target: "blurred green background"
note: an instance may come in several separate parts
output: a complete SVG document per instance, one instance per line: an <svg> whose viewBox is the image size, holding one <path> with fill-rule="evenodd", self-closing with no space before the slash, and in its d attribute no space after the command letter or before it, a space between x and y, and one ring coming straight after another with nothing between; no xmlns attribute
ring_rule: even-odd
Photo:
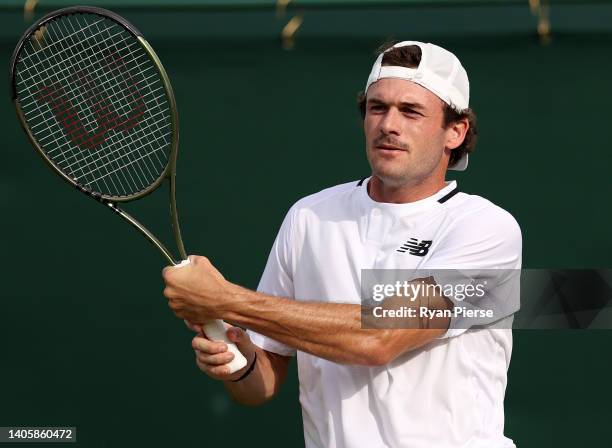
<svg viewBox="0 0 612 448"><path fill-rule="evenodd" d="M178 169L178 194L184 238L189 252L207 255L228 279L254 289L283 216L294 200L323 188L369 175L355 99L365 83L377 46L388 38L434 41L459 55L471 78L472 104L480 119L480 142L467 173L451 173L464 191L485 196L514 214L523 229L525 268L609 268L612 245L609 173L612 157L607 131L611 127L612 1L552 1L531 11L527 1L341 1L294 1L284 10L273 1L237 0L220 1L108 0L88 3L114 9L141 30L157 51L172 80L181 116L181 148ZM206 378L194 365L190 332L170 313L161 294L162 257L118 218L60 181L44 165L23 136L8 96L0 106L5 162L0 165L0 198L3 254L0 311L0 425L77 426L80 446L252 446L283 447L303 445L295 365L280 396L260 409L244 408L229 402L220 384ZM609 384L611 331L517 331L506 399L506 433L521 447L606 446L609 442L611 388ZM3 0L0 6L0 53L7 64L16 42L30 21L24 20L23 1ZM169 239L165 190L128 208L164 240ZM302 20L288 51L280 36L284 27L295 16ZM33 19L70 1L39 1ZM549 15L551 34L547 40L538 36L536 28Z"/></svg>

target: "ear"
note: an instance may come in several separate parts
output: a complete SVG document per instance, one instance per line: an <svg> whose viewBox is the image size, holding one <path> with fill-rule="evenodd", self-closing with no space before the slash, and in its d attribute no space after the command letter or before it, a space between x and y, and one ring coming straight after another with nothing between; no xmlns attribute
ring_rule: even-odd
<svg viewBox="0 0 612 448"><path fill-rule="evenodd" d="M451 150L455 149L460 146L463 142L469 128L469 122L467 118L460 119L462 120L454 122L446 129L445 142L445 148Z"/></svg>

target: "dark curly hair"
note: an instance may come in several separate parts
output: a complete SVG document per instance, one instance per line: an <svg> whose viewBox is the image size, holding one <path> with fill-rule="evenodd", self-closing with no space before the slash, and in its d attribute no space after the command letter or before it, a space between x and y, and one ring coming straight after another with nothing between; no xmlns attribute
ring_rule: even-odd
<svg viewBox="0 0 612 448"><path fill-rule="evenodd" d="M443 103L443 128L448 128L451 124L461 120L467 117L469 124L469 128L462 144L453 150L449 162L449 166L453 166L465 153L469 154L473 152L475 148L478 136L476 115L473 110L469 108L460 113L450 107L447 103ZM415 45L411 45L392 49L383 55L382 65L393 66L401 66L409 68L417 68L421 60L421 48ZM366 96L364 92L360 92L358 96L358 106L362 119L365 119L366 109ZM377 56L393 46L396 42L394 41L383 44L376 52Z"/></svg>

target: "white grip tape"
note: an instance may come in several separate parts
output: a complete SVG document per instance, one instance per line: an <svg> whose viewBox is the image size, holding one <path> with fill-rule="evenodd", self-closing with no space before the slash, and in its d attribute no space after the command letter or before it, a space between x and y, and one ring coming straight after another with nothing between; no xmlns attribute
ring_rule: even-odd
<svg viewBox="0 0 612 448"><path fill-rule="evenodd" d="M183 260L179 263L173 266L176 268L180 268L190 264L190 259L188 258L184 260Z"/></svg>
<svg viewBox="0 0 612 448"><path fill-rule="evenodd" d="M233 373L243 368L247 365L247 361L234 343L230 341L227 337L225 326L222 320L215 320L204 323L203 328L204 332L208 339L215 341L221 341L226 343L230 352L234 354L233 360L227 364L230 369L230 373ZM188 258L173 266L176 268L180 268L190 264L190 259Z"/></svg>
<svg viewBox="0 0 612 448"><path fill-rule="evenodd" d="M247 365L247 361L234 343L229 341L227 337L225 326L222 320L215 320L204 323L203 328L204 332L209 339L215 341L222 341L226 343L230 352L234 354L234 358L228 365L230 369L230 373L233 373L243 368Z"/></svg>

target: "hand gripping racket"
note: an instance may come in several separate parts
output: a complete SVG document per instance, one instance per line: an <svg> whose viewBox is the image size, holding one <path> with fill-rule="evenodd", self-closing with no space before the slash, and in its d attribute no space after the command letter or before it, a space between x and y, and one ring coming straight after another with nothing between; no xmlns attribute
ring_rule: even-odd
<svg viewBox="0 0 612 448"><path fill-rule="evenodd" d="M52 12L39 20L27 30L17 45L10 63L11 94L19 120L33 146L50 168L72 186L108 207L128 222L157 247L172 265L179 267L189 263L180 234L175 195L175 179L178 144L178 116L174 97L168 76L154 51L138 30L121 17L107 10L91 7L71 7ZM159 187L165 179L169 181L171 219L176 243L182 262L177 261L163 244L137 220L118 207L118 203L141 199ZM225 341L235 356L229 367L233 373L246 365L246 359L227 338L223 322L218 320L204 324L204 330L209 339Z"/></svg>

